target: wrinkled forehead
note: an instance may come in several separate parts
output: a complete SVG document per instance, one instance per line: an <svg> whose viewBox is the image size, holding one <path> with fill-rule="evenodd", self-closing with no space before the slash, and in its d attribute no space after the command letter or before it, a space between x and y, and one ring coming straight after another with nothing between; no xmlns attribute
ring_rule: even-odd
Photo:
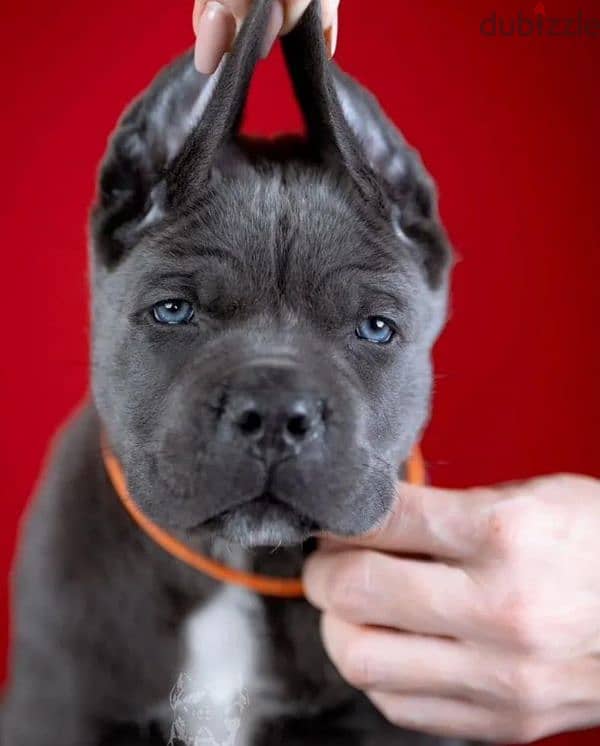
<svg viewBox="0 0 600 746"><path fill-rule="evenodd" d="M370 224L361 212L349 185L318 172L296 173L275 169L270 173L248 177L216 175L212 193L194 209L160 227L128 259L130 279L138 283L160 282L160 276L188 273L192 282L203 291L207 305L228 297L239 305L257 303L262 298L282 298L291 303L305 304L309 296L319 295L321 306L327 302L342 307L346 301L358 302L361 294L373 292L389 296L389 302L406 303L418 274L391 230Z"/></svg>
<svg viewBox="0 0 600 746"><path fill-rule="evenodd" d="M358 208L352 186L342 174L338 179L325 171L299 166L288 165L257 176L256 172L248 172L243 168L230 177L217 176L218 183L210 203L200 210L208 228L217 233L208 240L220 240L242 260L254 260L261 250L286 254L290 259L296 254L320 267L329 261L351 261L355 258L356 244L365 243L365 254L369 248L376 249L377 244ZM394 258L391 254L388 259L394 264Z"/></svg>

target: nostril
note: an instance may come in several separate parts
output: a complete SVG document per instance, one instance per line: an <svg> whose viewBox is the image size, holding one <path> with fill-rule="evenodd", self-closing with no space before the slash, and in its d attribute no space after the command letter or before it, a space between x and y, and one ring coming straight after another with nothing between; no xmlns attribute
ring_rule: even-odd
<svg viewBox="0 0 600 746"><path fill-rule="evenodd" d="M249 409L242 413L237 422L239 428L242 433L246 435L254 435L261 431L263 423L263 420L259 412L253 409Z"/></svg>
<svg viewBox="0 0 600 746"><path fill-rule="evenodd" d="M304 414L298 414L289 418L287 422L286 429L289 434L295 438L302 438L307 434L311 426L309 417Z"/></svg>

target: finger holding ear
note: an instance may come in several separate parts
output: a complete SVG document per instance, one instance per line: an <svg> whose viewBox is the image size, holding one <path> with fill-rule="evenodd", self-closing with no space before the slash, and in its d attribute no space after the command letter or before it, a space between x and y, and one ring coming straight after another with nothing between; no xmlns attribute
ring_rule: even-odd
<svg viewBox="0 0 600 746"><path fill-rule="evenodd" d="M334 54L337 41L338 13L340 0L321 0L321 8L323 27L330 56ZM285 12L283 26L281 33L286 34L296 25L309 5L312 0L286 0L284 8Z"/></svg>
<svg viewBox="0 0 600 746"><path fill-rule="evenodd" d="M251 6L251 0L195 0L193 14L193 27L196 35L195 56L195 67L202 73L211 74L216 70L224 54L229 51L240 28ZM284 20L284 11L283 0L273 0L270 17L261 48L261 57L267 57L276 39L281 33Z"/></svg>
<svg viewBox="0 0 600 746"><path fill-rule="evenodd" d="M193 12L193 27L196 35L195 56L196 69L205 74L211 74L216 70L224 54L230 50L236 35L250 7L251 0L195 0ZM267 57L277 37L288 32L296 25L312 0L274 0L269 21L261 49L261 57ZM324 32L329 55L333 56L337 42L338 14L339 0L321 0Z"/></svg>
<svg viewBox="0 0 600 746"><path fill-rule="evenodd" d="M340 0L321 0L321 9L323 26L326 44L330 58L334 55L337 44L338 26L338 12ZM285 12L283 25L281 33L284 34L289 32L298 22L307 8L310 4L311 0L286 0L284 8Z"/></svg>
<svg viewBox="0 0 600 746"><path fill-rule="evenodd" d="M230 48L235 38L237 27L236 18L229 3L216 0L196 0L193 13L193 25L196 36L194 59L196 68L200 73L211 74L215 72L223 56Z"/></svg>

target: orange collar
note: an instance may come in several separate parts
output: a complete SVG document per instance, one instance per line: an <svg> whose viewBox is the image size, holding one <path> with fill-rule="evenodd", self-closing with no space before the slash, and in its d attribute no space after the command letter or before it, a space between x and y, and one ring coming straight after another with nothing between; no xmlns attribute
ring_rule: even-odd
<svg viewBox="0 0 600 746"><path fill-rule="evenodd" d="M218 562L191 548L171 535L145 515L129 493L122 468L103 436L101 448L104 464L112 485L125 508L136 523L151 539L165 551L191 567L218 581L239 586L263 595L284 598L299 598L304 596L302 581L298 578L280 578L246 572L232 568ZM412 484L423 484L425 480L424 464L419 446L415 446L406 465L406 480Z"/></svg>

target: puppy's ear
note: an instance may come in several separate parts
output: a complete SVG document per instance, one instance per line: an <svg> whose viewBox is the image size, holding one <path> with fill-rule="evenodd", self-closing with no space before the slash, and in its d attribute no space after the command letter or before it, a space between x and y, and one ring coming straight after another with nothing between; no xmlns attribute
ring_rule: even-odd
<svg viewBox="0 0 600 746"><path fill-rule="evenodd" d="M170 206L185 209L198 193L198 188L207 185L211 166L222 146L238 133L241 122L243 109L253 72L260 55L261 44L266 32L272 0L253 0L250 10L237 37L231 52L225 56L219 72L219 77L200 123L191 133L169 171L166 180L167 198Z"/></svg>
<svg viewBox="0 0 600 746"><path fill-rule="evenodd" d="M166 215L184 210L208 182L211 165L220 147L237 132L252 73L258 58L272 0L256 0L230 53L224 59L216 73L209 77L195 72L191 53L187 54L163 71L145 93L132 104L119 123L101 167L97 202L92 213L92 238L97 257L107 266L113 265L137 242L144 231Z"/></svg>
<svg viewBox="0 0 600 746"><path fill-rule="evenodd" d="M408 145L398 130L384 113L373 95L334 65L332 72L336 92L346 122L353 132L366 166L376 175L379 188L385 197L387 216L391 221L397 236L408 244L417 258L421 261L432 286L439 284L451 259L451 252L448 240L439 217L435 185L425 168L418 152Z"/></svg>
<svg viewBox="0 0 600 746"><path fill-rule="evenodd" d="M385 115L374 96L328 59L322 34L318 0L313 0L298 26L283 39L285 57L299 103L304 115L309 138L324 158L336 158L349 174L365 203L391 223L399 239L405 243L421 265L432 288L440 284L450 260L450 248L438 214L435 187L416 151L409 147L395 126Z"/></svg>
<svg viewBox="0 0 600 746"><path fill-rule="evenodd" d="M114 264L136 241L141 230L159 217L165 207L158 186L169 165L180 151L189 133L201 118L214 83L211 79L196 72L190 52L164 70L143 94L132 103L121 119L111 140L100 170L97 200L92 213L92 238L98 258L107 265Z"/></svg>

